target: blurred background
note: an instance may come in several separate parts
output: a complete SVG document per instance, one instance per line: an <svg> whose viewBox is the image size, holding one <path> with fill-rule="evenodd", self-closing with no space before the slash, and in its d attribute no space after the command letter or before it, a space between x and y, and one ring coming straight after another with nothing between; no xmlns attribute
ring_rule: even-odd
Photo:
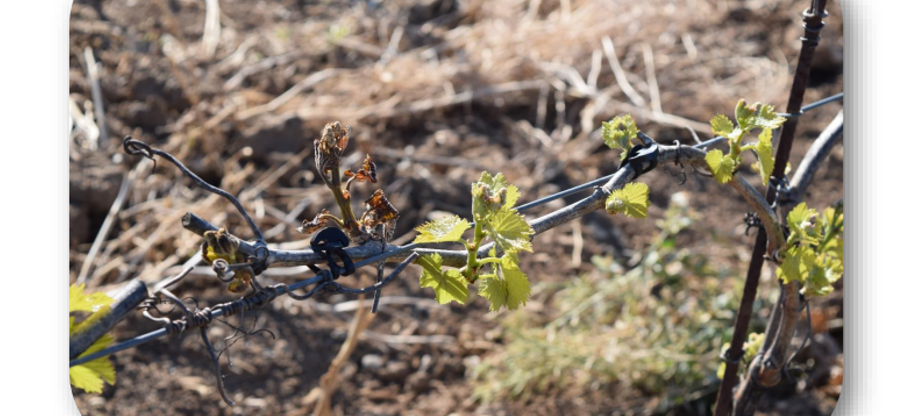
<svg viewBox="0 0 904 416"><path fill-rule="evenodd" d="M76 0L70 19L70 282L85 282L92 291L113 291L134 277L152 284L179 272L198 250L201 238L181 228L180 217L188 210L248 240L250 232L227 201L204 192L164 161L156 165L122 154L121 139L126 134L173 153L204 179L237 195L273 243L292 249L306 248L309 240L294 229L326 207L335 211L331 193L314 173L313 143L326 123L337 120L353 129L344 164L356 168L369 153L377 165L380 183L363 185L352 196L356 208L379 187L401 213L393 242L410 242L417 224L451 213L470 218L470 185L483 170L504 173L526 202L614 172L620 157L600 140L599 124L619 114L633 114L641 129L662 143L711 138L708 121L716 113L732 114L737 99L772 103L783 112L803 32L799 15L810 1L760 1L404 0L400 1ZM651 188L650 217L641 221L599 212L538 236L522 265L534 288L528 305L517 312L489 313L486 301L474 295L467 306L435 304L432 289L420 289L415 266L384 290L379 313L340 372L332 414L644 414L707 415L715 398L720 347L729 339L754 238L744 235L744 201L709 179L670 165L643 177ZM155 341L113 356L118 382L100 395L75 394L83 415L309 414L315 406L318 383L346 337L358 301L352 296L325 296L303 302L281 299L244 319L244 327L266 328L276 336L245 336L223 355L225 386L238 405L230 408L220 399L210 361L197 333ZM842 375L842 286L840 281L834 293L811 302L813 337L793 365L792 379L769 391L760 404L760 414L828 415L840 394ZM842 92L842 19L838 2L831 2L804 103ZM842 146L837 146L804 199L819 211L842 196ZM199 267L173 291L203 307L234 298L206 267ZM791 159L792 168L842 106L834 103L810 112L801 120ZM774 272L766 265L751 330L761 332L777 293ZM135 313L112 332L117 339L127 339L157 328ZM294 282L304 271L268 269L263 283ZM587 195L581 194L525 213L529 220ZM209 331L220 348L233 329L221 323ZM349 286L371 284L375 272L368 268L348 280ZM748 164L741 171L753 184L760 181Z"/></svg>

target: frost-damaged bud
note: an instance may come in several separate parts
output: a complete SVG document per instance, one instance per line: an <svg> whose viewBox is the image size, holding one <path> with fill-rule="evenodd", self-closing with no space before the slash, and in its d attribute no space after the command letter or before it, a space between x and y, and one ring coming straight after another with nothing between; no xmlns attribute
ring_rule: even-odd
<svg viewBox="0 0 904 416"><path fill-rule="evenodd" d="M297 228L298 231L304 234L309 234L322 228L326 225L331 215L325 208L310 221L306 220L302 220L302 227Z"/></svg>
<svg viewBox="0 0 904 416"><path fill-rule="evenodd" d="M243 263L245 260L244 256L238 252L238 242L224 229L222 228L216 231L206 231L203 236L204 240L201 246L203 260L211 266L218 259L225 261L229 264ZM249 286L252 276L252 272L247 269L239 269L235 271L235 279L228 285L228 290L235 293L242 292Z"/></svg>
<svg viewBox="0 0 904 416"><path fill-rule="evenodd" d="M377 183L377 175L376 166L369 154L365 158L360 169L354 174L349 168L344 173L345 177L346 177L357 182L366 182Z"/></svg>
<svg viewBox="0 0 904 416"><path fill-rule="evenodd" d="M382 189L378 189L365 203L367 210L361 222L369 233L373 231L378 224L387 224L396 221L399 216L399 212L389 201L384 195Z"/></svg>
<svg viewBox="0 0 904 416"><path fill-rule="evenodd" d="M315 148L315 164L322 177L329 183L330 181L326 180L326 176L332 169L338 169L339 161L348 143L350 128L349 126L344 127L337 121L326 125L322 133L322 137L314 142Z"/></svg>

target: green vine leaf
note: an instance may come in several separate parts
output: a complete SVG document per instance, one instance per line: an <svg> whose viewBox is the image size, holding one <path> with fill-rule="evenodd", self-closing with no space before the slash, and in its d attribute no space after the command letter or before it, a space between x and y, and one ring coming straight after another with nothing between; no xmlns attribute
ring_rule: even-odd
<svg viewBox="0 0 904 416"><path fill-rule="evenodd" d="M489 301L489 311L498 312L502 306L506 304L506 295L505 284L495 275L484 275L480 280L478 294Z"/></svg>
<svg viewBox="0 0 904 416"><path fill-rule="evenodd" d="M797 281L805 284L809 276L809 272L813 267L816 260L816 256L813 250L806 246L793 246L786 251L785 256L777 272L777 276L786 284L792 281Z"/></svg>
<svg viewBox="0 0 904 416"><path fill-rule="evenodd" d="M715 149L708 152L705 157L707 164L715 178L719 183L724 184L731 180L736 164L735 160L729 155L724 155L719 149Z"/></svg>
<svg viewBox="0 0 904 416"><path fill-rule="evenodd" d="M454 242L460 240L464 232L470 228L469 222L457 216L453 215L429 222L414 229L420 234L415 238L414 243L423 243Z"/></svg>
<svg viewBox="0 0 904 416"><path fill-rule="evenodd" d="M736 119L741 130L748 132L755 128L766 130L779 128L787 119L777 115L773 106L768 104L756 103L749 107L743 99L738 102L735 111Z"/></svg>
<svg viewBox="0 0 904 416"><path fill-rule="evenodd" d="M787 214L787 221L790 232L789 243L800 242L811 245L816 245L823 239L822 232L821 221L815 209L809 209L806 203L802 202Z"/></svg>
<svg viewBox="0 0 904 416"><path fill-rule="evenodd" d="M501 248L504 253L515 253L519 251L525 251L532 252L532 247L530 238L534 231L533 229L521 214L512 209L496 211L487 221L487 229L495 242Z"/></svg>
<svg viewBox="0 0 904 416"><path fill-rule="evenodd" d="M805 296L824 296L834 291L833 283L840 279L843 273L843 266L841 260L823 254L817 258L809 279L804 289Z"/></svg>
<svg viewBox="0 0 904 416"><path fill-rule="evenodd" d="M526 276L519 268L519 261L516 255L511 253L507 253L502 258L501 268L503 277L505 280L505 285L507 296L507 305L510 310L518 309L522 305L526 305L531 289L530 283Z"/></svg>
<svg viewBox="0 0 904 416"><path fill-rule="evenodd" d="M446 304L453 301L463 304L467 302L469 290L468 291L467 282L462 276L458 269L452 269L442 270L442 257L438 254L434 253L429 255L419 257L416 261L422 268L422 273L420 279L420 286L423 288L433 288L436 294L436 299L439 304Z"/></svg>
<svg viewBox="0 0 904 416"><path fill-rule="evenodd" d="M755 150L759 160L759 172L763 185L767 185L770 178L773 172L775 163L773 155L772 136L774 132L770 129L765 129L760 134L758 138L759 140L755 147Z"/></svg>
<svg viewBox="0 0 904 416"><path fill-rule="evenodd" d="M649 187L643 183L627 183L624 188L613 191L608 197L606 203L606 209L609 214L613 215L620 212L631 218L646 218L650 204L649 197Z"/></svg>
<svg viewBox="0 0 904 416"><path fill-rule="evenodd" d="M607 146L614 149L618 149L622 150L621 155L621 159L625 158L631 146L631 142L637 137L638 131L636 124L630 115L618 116L607 122L602 122L602 136Z"/></svg>
<svg viewBox="0 0 904 416"><path fill-rule="evenodd" d="M716 136L720 136L727 137L731 134L735 127L731 120L726 116L722 114L718 114L712 118L710 122L713 132Z"/></svg>
<svg viewBox="0 0 904 416"><path fill-rule="evenodd" d="M495 313L505 306L510 310L516 310L522 305L526 305L530 295L531 287L526 275L520 270L517 256L510 253L504 255L501 260L502 278L498 274L494 266L494 274L481 276L478 294L488 300L490 304L489 309Z"/></svg>
<svg viewBox="0 0 904 416"><path fill-rule="evenodd" d="M115 385L116 375L115 370L108 357L103 357L69 368L70 384L74 387L79 388L89 393L102 393L104 380L111 385ZM88 295L84 293L85 284L70 286L69 301L69 312L89 312L93 314L100 313L102 309L110 307L114 299L102 292L98 292ZM110 345L114 339L109 334L104 334L78 357L87 356L103 349ZM77 330L80 324L76 324L74 315L69 318L69 330L70 336Z"/></svg>
<svg viewBox="0 0 904 416"><path fill-rule="evenodd" d="M105 306L109 306L114 301L111 297L102 292L98 292L87 295L84 292L85 284L70 286L69 293L69 312L96 312Z"/></svg>

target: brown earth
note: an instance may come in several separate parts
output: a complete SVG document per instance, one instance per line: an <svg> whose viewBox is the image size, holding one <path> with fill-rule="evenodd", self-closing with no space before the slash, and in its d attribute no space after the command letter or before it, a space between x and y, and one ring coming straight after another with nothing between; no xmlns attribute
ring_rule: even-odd
<svg viewBox="0 0 904 416"><path fill-rule="evenodd" d="M619 113L634 113L640 128L662 143L694 141L686 125L696 125L702 139L710 137L704 124L714 113L731 113L738 98L784 105L802 32L799 15L809 1L496 1L406 0L394 2L219 1L221 30L212 53L205 52L205 2L182 0L120 2L76 0L70 23L70 99L76 111L70 149L70 282L74 282L128 172L135 172L121 211L87 275L90 290L111 290L132 277L154 282L176 273L198 248L200 238L178 226L181 215L188 210L249 240L250 232L226 201L206 194L162 159L151 174L151 164L123 154L119 140L127 134L173 153L206 180L238 195L272 242L303 249L307 241L294 228L334 202L313 171L312 143L326 122L337 120L352 126L352 142L344 160L350 168L370 153L378 165L380 184L356 187L355 207L379 185L402 214L395 237L401 243L413 238L412 228L443 211L470 216L469 184L484 170L503 172L528 201L614 172L619 156L600 143L598 125ZM351 315L332 306L355 298L334 295L301 302L281 298L243 323L272 331L240 340L223 356L227 389L239 405L230 408L219 398L209 358L197 334L155 341L113 356L118 382L100 395L74 394L82 414L308 414L315 404L305 397L315 388L345 338ZM540 414L630 413L633 404L623 398L558 391L517 401L475 401L469 371L475 361L504 347L504 335L483 299L474 296L468 306L434 304L431 291L419 288L415 266L384 290L383 296L407 297L407 304L384 305L340 374L341 382L333 397L333 414ZM702 219L680 236L677 244L705 254L740 286L753 238L744 236L744 202L709 179L688 172L686 184L661 169L643 177L651 189L651 219L660 218L671 194L686 189ZM590 256L609 253L625 259L649 242L655 223L599 213L582 218L579 226L539 235L522 267L532 280L565 281L592 269ZM809 383L769 391L761 406L763 414L830 414L840 391L842 298L840 290L813 303L815 337L800 359L817 363ZM841 92L841 10L833 1L805 103ZM842 197L842 148L836 147L806 197L811 207L822 208ZM812 141L842 107L837 102L810 112L801 120L791 161L795 167ZM205 306L232 299L212 275L197 271L175 290ZM99 78L109 136L105 142L95 131L84 49L90 46L100 66ZM609 36L626 77L642 101L635 103L618 85L599 39ZM113 335L121 341L157 328L136 314L118 326ZM571 264L575 228L584 236L580 267ZM774 300L776 285L765 272L760 296ZM220 347L232 330L217 324L209 331ZM646 75L645 44L652 53L657 88ZM529 218L579 199L580 195L526 213ZM267 274L264 282L292 282L295 275ZM694 406L678 406L670 414L697 414ZM658 92L663 113L651 111L652 97ZM373 281L373 270L359 273L360 285ZM758 303L761 320L768 312L769 301ZM443 343L424 342L424 336L437 336ZM599 77L582 87L591 70ZM699 400L712 404L713 394Z"/></svg>

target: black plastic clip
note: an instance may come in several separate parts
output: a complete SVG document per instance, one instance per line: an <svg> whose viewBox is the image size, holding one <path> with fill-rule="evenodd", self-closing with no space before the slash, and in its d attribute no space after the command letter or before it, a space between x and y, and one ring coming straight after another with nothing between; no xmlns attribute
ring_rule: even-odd
<svg viewBox="0 0 904 416"><path fill-rule="evenodd" d="M621 163L619 168L629 165L633 168L634 172L633 180L645 173L653 169L658 165L659 149L658 144L642 132L638 132L638 136L642 139L645 145L636 145L630 149L626 157Z"/></svg>
<svg viewBox="0 0 904 416"><path fill-rule="evenodd" d="M334 279L339 276L347 276L355 272L355 265L351 258L344 250L350 243L348 236L338 228L334 227L328 227L317 232L311 239L311 250L321 255L326 258L331 274L331 278ZM308 264L309 268L316 273L321 270L313 264ZM342 262L341 268L335 260L334 256L339 258Z"/></svg>

